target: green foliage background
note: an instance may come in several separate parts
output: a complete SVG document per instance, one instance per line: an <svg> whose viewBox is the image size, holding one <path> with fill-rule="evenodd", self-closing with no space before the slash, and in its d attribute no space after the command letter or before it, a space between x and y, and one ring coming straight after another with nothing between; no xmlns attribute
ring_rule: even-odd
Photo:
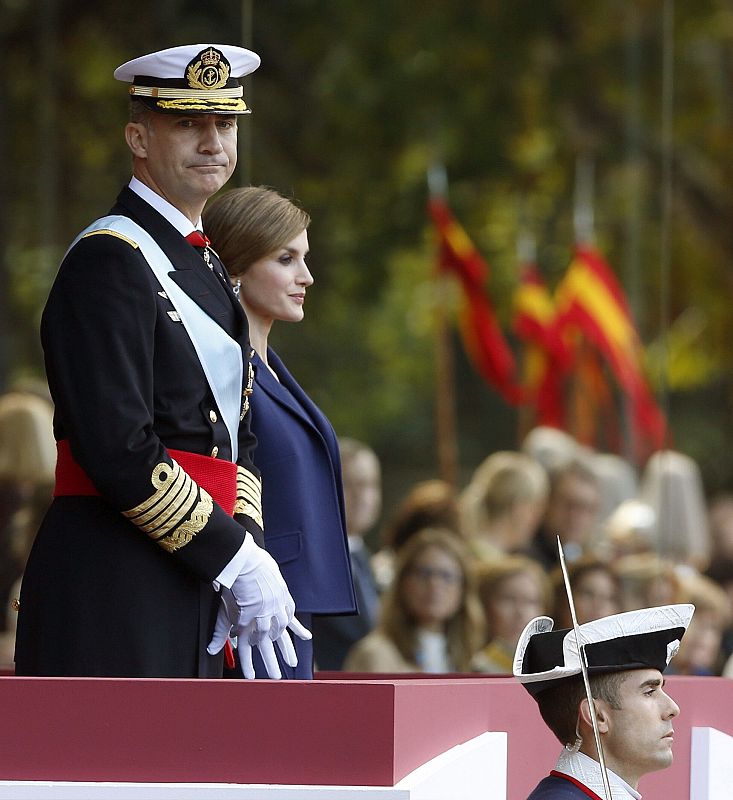
<svg viewBox="0 0 733 800"><path fill-rule="evenodd" d="M154 49L197 41L244 43L262 55L262 66L247 82L245 94L255 113L243 122L237 183L264 183L296 197L313 216L310 262L317 281L300 326L276 326L273 343L340 432L371 442L384 461L387 504L413 480L439 474L434 439L435 392L434 325L437 302L452 312L456 297L436 293L432 283L434 246L426 213L426 170L437 160L447 166L450 205L492 267L490 292L505 324L518 274L516 244L521 227L534 234L540 271L554 287L569 262L573 240L573 192L578 158L590 159L595 171L595 229L598 245L616 269L628 293L643 339L650 347L650 369L670 417L673 445L700 461L709 490L733 485L731 434L731 320L733 172L733 3L726 0L545 0L433 0L429 3L394 0L246 0L242 2L167 0L90 3L86 0L0 0L2 79L0 83L0 147L5 155L0 205L5 232L0 280L0 379L6 386L21 375L43 375L36 326L58 259L79 228L106 211L130 173L122 132L126 117L125 88L110 77L118 63ZM455 340L457 417L462 478L491 450L517 447L521 420L474 375ZM670 226L663 229L663 115L664 10L673 8L673 136ZM664 245L669 248L669 274L660 270Z"/></svg>

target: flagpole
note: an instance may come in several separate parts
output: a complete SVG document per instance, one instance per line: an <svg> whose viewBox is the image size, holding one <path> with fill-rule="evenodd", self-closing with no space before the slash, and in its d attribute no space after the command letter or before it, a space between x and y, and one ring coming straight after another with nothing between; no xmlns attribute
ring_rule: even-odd
<svg viewBox="0 0 733 800"><path fill-rule="evenodd" d="M237 185L245 186L253 182L252 167L252 140L253 130L252 123L239 127L237 178ZM253 5L252 0L241 0L240 12L241 26L241 42L243 47L251 49L253 36ZM253 98L252 79L249 75L241 80L244 87L244 96L248 106L253 107Z"/></svg>
<svg viewBox="0 0 733 800"><path fill-rule="evenodd" d="M673 188L674 110L674 19L675 9L674 0L664 0L662 15L663 37L662 90L661 206L659 276L660 286L659 296L660 338L662 349L662 359L661 380L659 392L661 408L667 420L667 426L665 446L669 447L669 403L668 378L669 359L668 342L670 326L670 306L669 302L671 253L670 246Z"/></svg>
<svg viewBox="0 0 733 800"><path fill-rule="evenodd" d="M585 384L587 375L586 360L593 357L584 338L580 337L576 343L578 362L582 368L575 371L573 378L570 404L572 409L569 425L573 436L586 445L596 446L597 418L598 409L594 406L594 398ZM577 156L576 163L574 209L573 221L574 227L575 246L592 247L594 243L594 211L595 167L593 158L588 153Z"/></svg>
<svg viewBox="0 0 733 800"><path fill-rule="evenodd" d="M440 477L454 489L458 484L458 454L456 422L455 372L451 332L444 301L447 293L447 279L437 265L434 280L435 361L436 378L435 383L435 426L436 446ZM446 198L447 193L447 175L443 163L435 163L428 169L427 180L430 197Z"/></svg>
<svg viewBox="0 0 733 800"><path fill-rule="evenodd" d="M574 233L576 245L590 246L594 245L594 187L595 179L593 158L585 153L576 159L576 173L574 211Z"/></svg>
<svg viewBox="0 0 733 800"><path fill-rule="evenodd" d="M520 222L516 245L518 271L517 272L517 285L522 281L522 271L526 269L528 265L534 265L536 261L536 242L534 237L529 231L522 220L523 214L520 207ZM529 432L537 423L537 405L524 402L519 405L517 416L517 449L521 448L522 443ZM530 345L524 341L522 349L522 382L526 385L529 372L529 353Z"/></svg>

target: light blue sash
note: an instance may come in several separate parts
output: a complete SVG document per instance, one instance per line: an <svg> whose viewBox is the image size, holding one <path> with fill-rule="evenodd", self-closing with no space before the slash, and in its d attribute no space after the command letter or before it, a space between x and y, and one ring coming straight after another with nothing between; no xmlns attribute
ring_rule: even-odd
<svg viewBox="0 0 733 800"><path fill-rule="evenodd" d="M71 245L69 250L84 236L95 231L110 230L120 234L136 243L176 311L195 349L222 417L228 429L231 445L232 461L236 462L238 454L238 434L242 396L243 364L242 350L237 342L233 339L168 276L174 268L170 260L150 235L142 228L130 219L121 215L100 218L80 233Z"/></svg>

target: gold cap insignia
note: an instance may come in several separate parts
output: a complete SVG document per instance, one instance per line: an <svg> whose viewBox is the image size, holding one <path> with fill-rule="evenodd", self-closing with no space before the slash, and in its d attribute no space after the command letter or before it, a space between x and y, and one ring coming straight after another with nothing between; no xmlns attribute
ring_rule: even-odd
<svg viewBox="0 0 733 800"><path fill-rule="evenodd" d="M231 71L229 63L222 53L212 46L199 53L186 67L186 78L189 88L204 90L213 90L220 89L226 86Z"/></svg>

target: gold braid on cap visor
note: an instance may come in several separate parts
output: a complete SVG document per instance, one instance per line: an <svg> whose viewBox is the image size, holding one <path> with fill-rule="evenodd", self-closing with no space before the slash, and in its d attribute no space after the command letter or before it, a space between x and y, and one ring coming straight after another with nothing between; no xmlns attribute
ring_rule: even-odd
<svg viewBox="0 0 733 800"><path fill-rule="evenodd" d="M242 99L233 99L229 100L225 99L216 101L207 99L192 99L170 100L171 101L158 100L156 104L159 108L193 112L201 110L205 112L214 109L220 111L243 112L250 113L250 110Z"/></svg>
<svg viewBox="0 0 733 800"><path fill-rule="evenodd" d="M242 86L232 88L213 90L208 90L138 86L132 85L129 89L129 93L134 96L153 98L157 101L156 105L160 108L183 111L207 111L213 108L224 111L249 112L248 106L242 98L243 90Z"/></svg>

